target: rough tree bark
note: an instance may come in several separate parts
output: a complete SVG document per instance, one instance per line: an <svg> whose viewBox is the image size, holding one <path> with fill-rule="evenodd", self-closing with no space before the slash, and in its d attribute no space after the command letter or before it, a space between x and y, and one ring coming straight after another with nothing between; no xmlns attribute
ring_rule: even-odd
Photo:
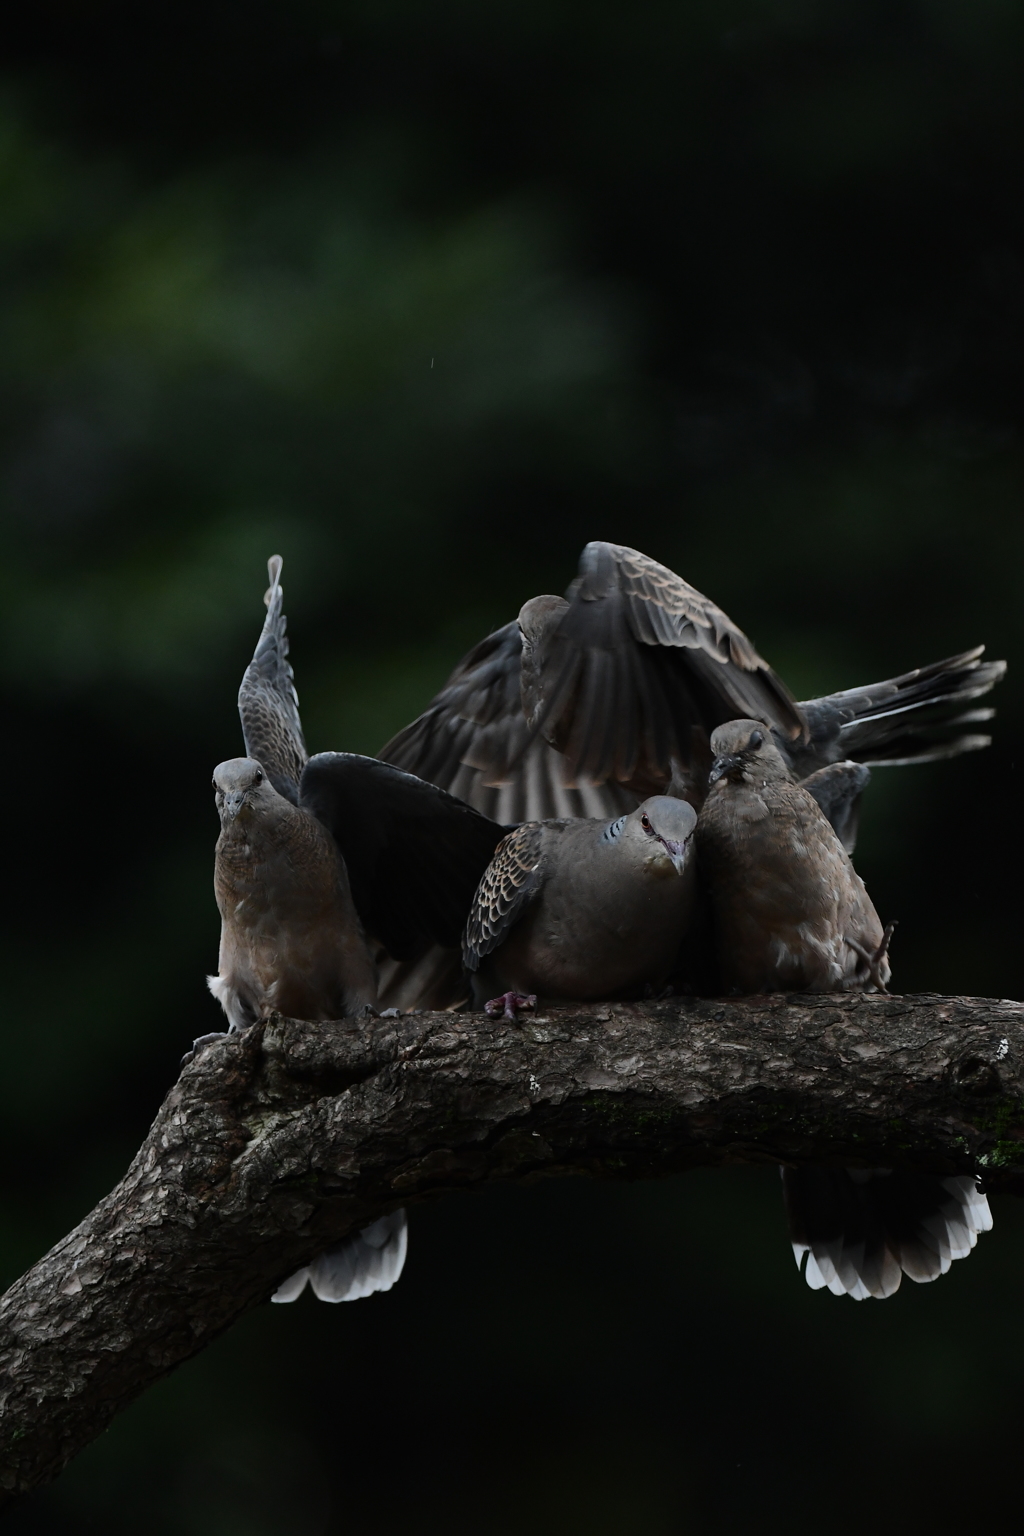
<svg viewBox="0 0 1024 1536"><path fill-rule="evenodd" d="M988 1188L1024 1191L1024 1004L941 997L779 996L734 1001L691 1000L556 1010L513 1027L478 1015L420 1015L360 1024L313 1025L277 1018L213 1045L180 1075L124 1180L94 1211L0 1299L0 1503L51 1478L141 1390L206 1345L313 1254L391 1208L482 1181L575 1173L621 1178L662 1175L697 1165L759 1161L915 1166L940 1172L982 1171Z"/></svg>

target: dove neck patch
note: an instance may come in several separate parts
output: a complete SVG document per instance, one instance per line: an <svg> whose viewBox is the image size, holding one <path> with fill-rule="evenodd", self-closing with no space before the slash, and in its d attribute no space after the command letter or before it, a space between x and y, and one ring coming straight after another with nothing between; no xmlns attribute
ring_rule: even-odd
<svg viewBox="0 0 1024 1536"><path fill-rule="evenodd" d="M606 827L601 835L601 840L605 842L614 842L621 834L627 818L624 814L616 820L612 822Z"/></svg>

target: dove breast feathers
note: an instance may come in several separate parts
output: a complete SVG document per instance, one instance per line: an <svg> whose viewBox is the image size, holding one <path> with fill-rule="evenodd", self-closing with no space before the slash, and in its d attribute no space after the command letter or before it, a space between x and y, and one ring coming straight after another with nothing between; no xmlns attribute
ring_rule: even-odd
<svg viewBox="0 0 1024 1536"><path fill-rule="evenodd" d="M794 781L774 742L758 721L734 721L714 731L712 785L697 825L698 852L714 910L724 984L743 993L783 990L843 990L868 986L864 955L880 953L881 980L889 978L883 947L884 928L846 851L814 797Z"/></svg>
<svg viewBox="0 0 1024 1536"><path fill-rule="evenodd" d="M276 1009L293 1017L333 1020L376 1000L374 971L352 902L345 867L332 837L314 817L279 795L253 759L235 759L218 767L213 777L223 824L215 855L215 892L222 921L218 976L210 985L234 1027L241 1027Z"/></svg>

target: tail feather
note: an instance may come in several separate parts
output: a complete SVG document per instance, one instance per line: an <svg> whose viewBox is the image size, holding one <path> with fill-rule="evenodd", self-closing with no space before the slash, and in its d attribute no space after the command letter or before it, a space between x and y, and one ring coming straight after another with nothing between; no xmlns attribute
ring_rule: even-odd
<svg viewBox="0 0 1024 1536"><path fill-rule="evenodd" d="M781 1170L794 1256L809 1286L858 1299L890 1297L899 1287L903 1274L922 1284L946 1273L954 1260L968 1256L976 1244L978 1232L990 1230L993 1223L987 1200L974 1176L945 1177L890 1170L850 1170L812 1167Z"/></svg>
<svg viewBox="0 0 1024 1536"><path fill-rule="evenodd" d="M407 1219L403 1208L379 1219L360 1232L329 1249L284 1281L270 1299L276 1303L287 1303L296 1300L308 1282L319 1300L333 1303L361 1299L375 1293L389 1290L401 1276L407 1252Z"/></svg>
<svg viewBox="0 0 1024 1536"><path fill-rule="evenodd" d="M841 757L882 765L936 760L989 745L991 737L964 729L991 720L994 710L965 707L990 691L1005 676L1006 662L982 662L983 647L979 647L888 680L843 691L801 704L811 732L810 751L817 761L834 761Z"/></svg>

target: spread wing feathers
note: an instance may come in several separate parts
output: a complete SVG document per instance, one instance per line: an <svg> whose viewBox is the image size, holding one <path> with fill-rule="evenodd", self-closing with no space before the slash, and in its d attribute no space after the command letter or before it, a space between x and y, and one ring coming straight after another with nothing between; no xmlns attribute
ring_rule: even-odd
<svg viewBox="0 0 1024 1536"><path fill-rule="evenodd" d="M392 1007L404 1012L418 1009L425 1011L457 1011L470 1001L470 988L462 964L461 947L457 949L432 946L414 960L398 962L383 952L377 956L378 980L377 1006L383 1012Z"/></svg>
<svg viewBox="0 0 1024 1536"><path fill-rule="evenodd" d="M425 712L390 740L379 754L380 758L447 789L463 764L481 771L491 785L500 781L503 771L521 752L530 738L520 700L520 664L521 640L518 626L514 621L486 637L463 658Z"/></svg>
<svg viewBox="0 0 1024 1536"><path fill-rule="evenodd" d="M446 790L493 820L505 824L569 817L614 817L636 808L638 797L613 782L600 785L575 782L568 761L541 737L532 734L523 716L520 685L521 637L514 621L486 638L465 656L426 711L385 745L378 757Z"/></svg>
<svg viewBox="0 0 1024 1536"><path fill-rule="evenodd" d="M247 755L260 762L274 787L294 804L298 804L298 784L308 757L302 730L292 668L288 660L289 647L280 578L283 560L276 554L268 562L270 586L265 596L267 615L253 658L246 670L239 690L238 704Z"/></svg>
<svg viewBox="0 0 1024 1536"><path fill-rule="evenodd" d="M539 643L542 654L525 679L523 709L551 743L569 759L577 777L599 783L612 779L643 794L664 785L672 774L672 758L688 763L695 729L709 733L717 725L742 716L763 719L787 740L804 741L808 732L800 710L785 687L746 637L718 607L671 571L633 549L595 541L582 552L579 578L570 586L567 606L552 622L552 633Z"/></svg>
<svg viewBox="0 0 1024 1536"><path fill-rule="evenodd" d="M319 1300L330 1302L351 1301L390 1289L401 1275L407 1252L407 1223L404 1208L379 1219L356 1235L329 1249L283 1283L270 1299L275 1302L286 1303L296 1300L308 1282Z"/></svg>
<svg viewBox="0 0 1024 1536"><path fill-rule="evenodd" d="M991 1230L992 1220L987 1201L974 1176L943 1177L900 1170L847 1170L817 1167L781 1170L794 1254L799 1268L806 1254L805 1278L813 1290L826 1287L836 1295L848 1294L856 1299L890 1296L899 1288L903 1273L918 1282L929 1282L948 1270L953 1260L966 1257L976 1244L978 1232Z"/></svg>
<svg viewBox="0 0 1024 1536"><path fill-rule="evenodd" d="M543 827L536 823L528 823L513 830L499 845L479 884L466 926L463 944L463 958L467 970L476 971L482 959L501 943L524 908L537 893L543 883L542 856Z"/></svg>
<svg viewBox="0 0 1024 1536"><path fill-rule="evenodd" d="M802 787L811 794L832 826L847 852L852 854L855 848L861 797L871 777L870 769L859 763L849 761L830 764L818 770L802 781Z"/></svg>
<svg viewBox="0 0 1024 1536"><path fill-rule="evenodd" d="M600 785L582 781L574 783L568 761L541 737L536 737L524 751L515 772L508 781L495 785L489 782L489 774L462 764L447 789L494 820L506 824L554 819L581 818L612 818L631 812L639 803L639 795L610 780Z"/></svg>
<svg viewBox="0 0 1024 1536"><path fill-rule="evenodd" d="M311 758L301 778L300 803L332 831L347 866L353 900L365 929L397 960L414 960L434 944L458 949L476 887L507 827L496 824L441 789L387 763L353 754L323 753Z"/></svg>
<svg viewBox="0 0 1024 1536"><path fill-rule="evenodd" d="M982 662L983 645L947 659L876 684L855 688L800 704L811 731L810 749L819 763L825 758L853 756L882 766L936 760L990 745L990 736L963 729L992 719L993 710L964 708L990 691L1005 676L1006 662Z"/></svg>

